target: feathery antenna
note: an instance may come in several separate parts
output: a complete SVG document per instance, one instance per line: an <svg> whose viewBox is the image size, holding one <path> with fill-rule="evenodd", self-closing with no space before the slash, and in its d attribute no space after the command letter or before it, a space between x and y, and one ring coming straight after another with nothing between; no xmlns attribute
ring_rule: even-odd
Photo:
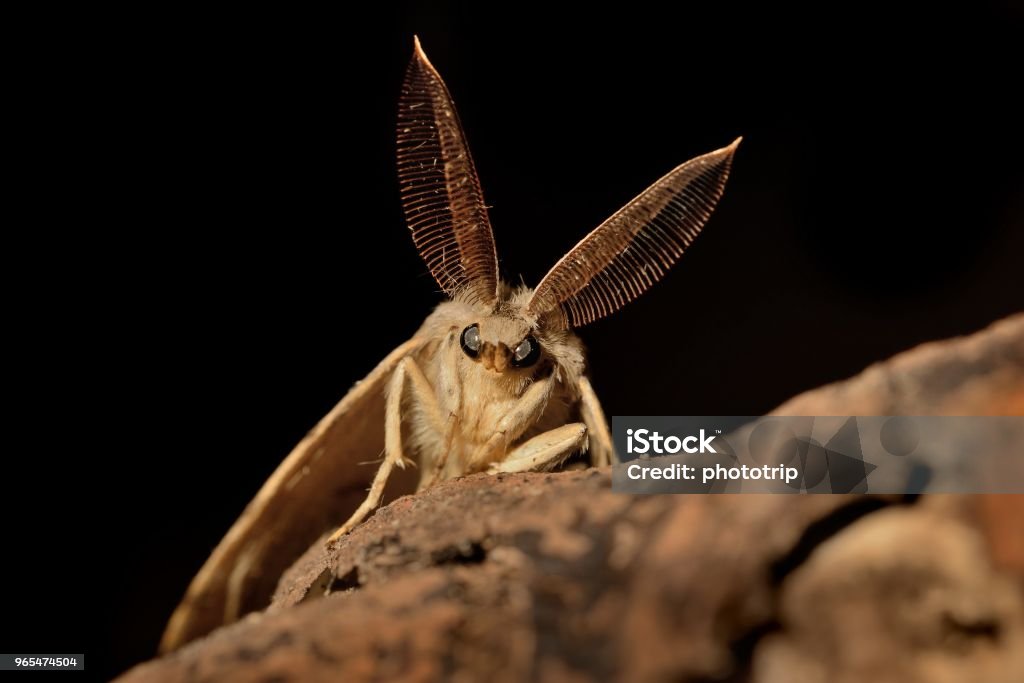
<svg viewBox="0 0 1024 683"><path fill-rule="evenodd" d="M402 200L407 222L417 249L442 289L451 297L460 292L468 301L492 304L498 295L497 259L493 236L478 178L453 101L442 79L425 54L418 39L414 37L414 54L407 71L400 100L397 135L398 143L398 169Z"/></svg>
<svg viewBox="0 0 1024 683"><path fill-rule="evenodd" d="M548 272L536 289L527 307L529 313L538 316L560 308L564 324L578 327L607 316L639 296L663 276L692 242L710 216L724 189L734 153L742 138L738 138L729 146L688 161L667 174L627 204L584 238Z"/></svg>

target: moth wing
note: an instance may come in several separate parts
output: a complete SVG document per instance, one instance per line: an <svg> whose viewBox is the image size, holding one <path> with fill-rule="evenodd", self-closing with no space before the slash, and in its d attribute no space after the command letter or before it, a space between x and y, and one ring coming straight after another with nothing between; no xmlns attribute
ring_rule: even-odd
<svg viewBox="0 0 1024 683"><path fill-rule="evenodd" d="M341 399L337 404L290 453L256 494L192 581L183 600L172 615L161 640L160 650L165 653L268 604L279 577L325 531L342 524L365 497L376 468L365 463L379 459L383 451L385 391L387 380L401 359L417 351L425 343L422 338L413 338L395 349Z"/></svg>

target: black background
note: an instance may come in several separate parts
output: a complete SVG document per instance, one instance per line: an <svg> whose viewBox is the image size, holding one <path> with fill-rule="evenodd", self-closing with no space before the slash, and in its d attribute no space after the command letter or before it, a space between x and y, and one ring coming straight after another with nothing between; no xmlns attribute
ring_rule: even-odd
<svg viewBox="0 0 1024 683"><path fill-rule="evenodd" d="M1020 81L1021 11L1009 3L967 5L959 10L870 8L857 3L813 10L664 7L628 2L603 10L510 3L392 5L369 14L354 5L323 14L293 12L52 14L9 26L25 42L13 62L8 107L20 122L9 133L19 147L4 262L9 414L3 508L6 553L3 651L86 651L92 674L109 677L152 654L163 624L203 560L278 461L354 382L411 332L441 298L404 228L394 169L395 105L416 32L459 105L489 205L504 276L533 284L578 239L671 167L743 135L727 191L704 233L667 279L624 310L583 330L594 383L608 414L755 415L806 389L845 377L919 342L972 332L1024 307Z"/></svg>

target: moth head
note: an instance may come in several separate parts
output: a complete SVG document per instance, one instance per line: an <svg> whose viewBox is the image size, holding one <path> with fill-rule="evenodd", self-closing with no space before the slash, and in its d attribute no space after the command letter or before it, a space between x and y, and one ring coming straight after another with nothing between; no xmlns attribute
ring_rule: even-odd
<svg viewBox="0 0 1024 683"><path fill-rule="evenodd" d="M487 370L499 373L531 370L541 360L542 350L540 342L530 330L513 325L507 319L491 318L481 322L474 322L464 328L460 334L459 340L461 349L466 356L480 363Z"/></svg>
<svg viewBox="0 0 1024 683"><path fill-rule="evenodd" d="M550 326L525 314L525 307L534 292L525 286L515 289L501 284L495 305L487 306L470 302L458 295L451 305L453 313L447 328L457 334L457 343L464 365L475 366L494 374L520 378L534 377L551 366L570 367L582 362L581 346L572 332L557 325Z"/></svg>
<svg viewBox="0 0 1024 683"><path fill-rule="evenodd" d="M514 295L501 290L493 235L476 170L451 97L437 70L430 64L417 39L400 98L398 132L398 166L404 210L414 243L440 286L452 298L483 311L463 329L461 342L467 356L493 368L530 367L544 357L545 337L603 318L634 299L663 277L697 236L722 195L739 139L724 148L695 158L673 169L586 236L549 271L534 290L520 289ZM535 361L534 339L542 349Z"/></svg>

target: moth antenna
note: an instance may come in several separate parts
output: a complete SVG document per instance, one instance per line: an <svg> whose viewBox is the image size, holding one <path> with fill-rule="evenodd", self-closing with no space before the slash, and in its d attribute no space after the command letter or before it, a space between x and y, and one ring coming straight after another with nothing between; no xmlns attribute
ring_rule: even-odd
<svg viewBox="0 0 1024 683"><path fill-rule="evenodd" d="M422 49L418 37L414 37L414 54L407 70L400 100L397 132L398 150L398 172L405 217L417 249L440 286L450 297L460 293L468 301L490 305L496 300L498 285L497 256L492 231L478 178L454 104L446 86Z"/></svg>
<svg viewBox="0 0 1024 683"><path fill-rule="evenodd" d="M706 222L723 192L735 150L743 138L738 138L728 146L685 162L661 178L586 236L557 263L540 282L527 306L527 312L538 317L559 308L565 325L579 327L611 314L640 295L662 277L690 245Z"/></svg>

